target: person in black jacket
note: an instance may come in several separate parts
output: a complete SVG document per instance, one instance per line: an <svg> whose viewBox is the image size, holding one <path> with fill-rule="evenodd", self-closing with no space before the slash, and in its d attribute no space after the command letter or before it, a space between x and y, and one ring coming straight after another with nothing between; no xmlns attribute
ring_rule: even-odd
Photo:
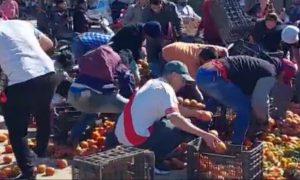
<svg viewBox="0 0 300 180"><path fill-rule="evenodd" d="M73 17L73 27L74 32L80 33L87 32L89 28L89 23L85 14L85 13L87 9L87 1L85 0L79 0L77 3L77 4Z"/></svg>
<svg viewBox="0 0 300 180"><path fill-rule="evenodd" d="M93 21L86 16L87 6L87 1L85 0L78 0L77 4L73 17L73 31L79 33L89 32L88 31L89 29L91 24L97 24L95 23L97 22Z"/></svg>
<svg viewBox="0 0 300 180"><path fill-rule="evenodd" d="M271 13L266 16L266 18L257 22L251 34L252 41L264 49L270 52L275 52L280 48L281 40L281 33L285 26L281 23L278 17L275 13Z"/></svg>
<svg viewBox="0 0 300 180"><path fill-rule="evenodd" d="M232 143L235 144L241 145L243 142L251 120L252 110L253 110L255 117L259 121L255 124L267 125L269 118L269 102L268 97L272 89L277 82L281 82L287 85L291 86L291 80L294 76L297 69L294 63L288 60L271 59L270 62L260 59L248 56L232 56L226 58L210 61L199 68L196 77L197 84L204 94L205 93L218 101L227 107L232 108L237 115L233 123L233 130Z"/></svg>
<svg viewBox="0 0 300 180"><path fill-rule="evenodd" d="M143 57L142 48L144 44L146 37L152 39L159 39L161 36L161 27L159 23L155 21L151 21L144 24L140 23L136 24L128 25L124 27L114 35L111 39L109 44L114 50L114 51L118 52L123 49L129 49L132 53L135 63L144 58ZM139 77L135 77L137 82L139 83L140 79Z"/></svg>
<svg viewBox="0 0 300 180"><path fill-rule="evenodd" d="M149 62L156 62L160 59L159 55L163 46L166 44L176 40L180 40L182 35L183 29L183 22L181 17L180 16L176 6L174 2L163 0L149 0L150 6L144 9L142 16L142 22L155 21L159 22L162 28L164 39L156 40L151 39L147 39L147 58Z"/></svg>
<svg viewBox="0 0 300 180"><path fill-rule="evenodd" d="M144 24L140 23L139 23L131 25L128 25L124 27L114 35L111 39L112 44L111 47L117 52L123 49L128 49L132 51L135 61L137 61L141 59L141 48L143 47L146 37L149 37L154 39L162 37L161 36L161 25L156 21L150 21Z"/></svg>
<svg viewBox="0 0 300 180"><path fill-rule="evenodd" d="M57 2L56 0L56 5L53 9L49 19L50 19L50 23L52 31L52 33L58 40L63 39L67 39L73 36L73 35L71 31L70 22L72 22L72 17L69 16L69 14L66 0L58 0Z"/></svg>

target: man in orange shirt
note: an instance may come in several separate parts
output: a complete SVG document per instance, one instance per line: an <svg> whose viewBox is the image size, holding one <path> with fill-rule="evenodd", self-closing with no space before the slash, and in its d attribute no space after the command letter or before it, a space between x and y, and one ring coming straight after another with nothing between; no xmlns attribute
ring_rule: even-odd
<svg viewBox="0 0 300 180"><path fill-rule="evenodd" d="M198 68L207 61L209 60L223 57L228 56L228 52L226 48L221 46L209 45L204 44L188 43L180 42L176 42L165 46L162 50L162 56L164 60L169 61L174 60L178 60L186 64L190 73L192 77L195 77Z"/></svg>

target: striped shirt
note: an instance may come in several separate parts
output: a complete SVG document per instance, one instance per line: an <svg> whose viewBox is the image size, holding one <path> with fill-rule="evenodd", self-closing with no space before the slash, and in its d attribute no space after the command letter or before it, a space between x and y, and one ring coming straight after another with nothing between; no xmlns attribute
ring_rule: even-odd
<svg viewBox="0 0 300 180"><path fill-rule="evenodd" d="M110 40L112 36L100 33L94 32L86 32L79 35L79 40L80 40L82 45L86 48L83 49L86 49L88 51L98 48L99 46L107 44Z"/></svg>

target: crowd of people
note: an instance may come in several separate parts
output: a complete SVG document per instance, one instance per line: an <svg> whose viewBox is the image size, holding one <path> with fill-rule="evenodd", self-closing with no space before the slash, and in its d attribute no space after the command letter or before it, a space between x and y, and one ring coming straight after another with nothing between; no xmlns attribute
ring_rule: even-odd
<svg viewBox="0 0 300 180"><path fill-rule="evenodd" d="M82 117L70 131L68 142L71 146L77 145L87 126L97 120L99 114L104 113L116 114L116 128L107 137L106 147L113 147L118 144L153 150L156 158L155 173L167 174L170 170L161 162L180 144L200 136L212 150L220 140L217 136L208 132L207 126L212 120L217 104L230 108L237 114L233 122L231 144L242 145L250 130L255 133L265 129L270 121L283 115L290 101L300 101L300 76L297 68L300 64L299 39L300 1L295 0L293 5L286 11L276 11L268 0L261 0L246 12L257 21L246 40L254 51L263 51L265 56L253 57L242 54L231 56L230 50L224 42L212 15L211 10L212 0L204 0L201 7L202 16L197 15L186 0L178 0L177 4L166 0L139 0L128 6L128 10L122 18L123 27L112 34L101 32L90 32L90 26L97 23L86 15L88 7L86 0L78 0L75 11L71 17L68 13L66 0L56 0L55 12L50 16L37 4L37 27L23 20L18 20L19 11L17 2L13 0L4 0L0 7L1 11L0 28L0 67L9 80L5 89L6 101L2 103L3 113L9 134L9 138L18 164L22 172L18 179L34 179L35 176L31 159L34 154L41 158L47 157L47 146L51 132L50 111L54 94L59 93L58 88L62 83L66 83L65 101L82 113ZM53 56L55 44L48 36L51 29L57 39L71 38L70 52ZM37 123L37 145L33 152L28 148L26 138L28 123L32 115ZM178 96L194 99L207 105L203 110L186 108L178 103ZM186 25L190 18L199 22L194 35L186 34ZM150 79L144 83L145 76L139 72L140 62L149 63ZM75 79L70 78L66 72L76 66L80 67ZM273 115L270 110L270 97L272 97L279 113ZM279 58L266 54L283 51L283 55ZM203 43L199 44L193 40L201 35ZM209 105L211 101L216 102Z"/></svg>

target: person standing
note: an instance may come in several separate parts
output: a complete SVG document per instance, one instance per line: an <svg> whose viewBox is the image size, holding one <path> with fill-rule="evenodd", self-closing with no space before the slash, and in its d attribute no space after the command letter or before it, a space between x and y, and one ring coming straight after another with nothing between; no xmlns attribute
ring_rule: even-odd
<svg viewBox="0 0 300 180"><path fill-rule="evenodd" d="M87 32L89 30L90 26L90 25L85 14L87 10L87 1L85 0L79 0L77 3L73 17L73 31L79 33Z"/></svg>
<svg viewBox="0 0 300 180"><path fill-rule="evenodd" d="M14 0L4 0L1 5L0 8L3 12L4 16L8 18L9 19L17 19L19 16L19 7L18 3Z"/></svg>
<svg viewBox="0 0 300 180"><path fill-rule="evenodd" d="M49 35L50 33L49 17L47 13L43 8L41 4L38 4L37 7L36 20L37 18L37 28L45 34Z"/></svg>
<svg viewBox="0 0 300 180"><path fill-rule="evenodd" d="M193 42L194 40L195 32L194 32L197 28L201 21L201 18L194 10L189 4L188 6L188 0L178 0L177 5L176 3L178 11L183 21L184 29L183 34L182 41L187 42Z"/></svg>
<svg viewBox="0 0 300 180"><path fill-rule="evenodd" d="M77 33L81 33L88 32L92 24L98 24L94 21L90 20L86 14L87 10L87 1L85 0L79 0L77 3L77 4L73 17L73 31Z"/></svg>
<svg viewBox="0 0 300 180"><path fill-rule="evenodd" d="M300 20L300 0L294 0L293 3L289 9L288 7L287 14L289 17L290 22L293 23L294 23Z"/></svg>
<svg viewBox="0 0 300 180"><path fill-rule="evenodd" d="M183 30L183 22L181 17L180 16L176 6L173 2L164 0L150 0L150 6L149 6L143 11L142 18L142 22L147 23L145 22L152 21L158 21L161 26L162 31L163 35L164 38L156 39L147 38L146 48L147 50L147 58L149 62L154 63L159 63L160 58L159 55L163 46L168 43L181 39L182 34Z"/></svg>
<svg viewBox="0 0 300 180"><path fill-rule="evenodd" d="M211 10L213 5L215 1L213 0L204 0L201 9L203 14L202 15L202 20L200 24L199 25L198 30L196 34L196 36L199 36L201 31L203 30L203 35L204 39L208 44L219 45L223 45L222 39L220 36L216 23L213 18Z"/></svg>
<svg viewBox="0 0 300 180"><path fill-rule="evenodd" d="M26 138L28 125L31 115L34 117L37 124L37 132L36 137L37 141L37 145L34 151L39 157L45 157L47 153L47 148L50 132L50 103L56 87L54 63L45 52L53 48L53 44L51 40L38 30L33 27L30 23L19 20L10 20L8 21L0 20L0 64L3 71L8 77L8 85L5 89L7 100L3 106L4 118L9 133L9 137L18 165L22 172L18 179L35 179L32 162L30 158L31 154L27 144Z"/></svg>
<svg viewBox="0 0 300 180"><path fill-rule="evenodd" d="M136 3L129 6L123 19L123 21L124 25L140 23L142 22L142 14L144 9L145 9L149 2L149 0L137 0Z"/></svg>
<svg viewBox="0 0 300 180"><path fill-rule="evenodd" d="M68 11L67 4L65 0L58 0L56 3L56 5L52 14L50 17L51 22L52 34L59 40L66 38L68 39L69 38L73 36L73 35L71 32L69 24L72 20L72 17L69 16Z"/></svg>
<svg viewBox="0 0 300 180"><path fill-rule="evenodd" d="M275 13L275 8L273 7L273 3L269 0L259 0L258 3L257 3L250 9L249 10L247 13L250 15L259 19L264 18L267 14L271 13Z"/></svg>

